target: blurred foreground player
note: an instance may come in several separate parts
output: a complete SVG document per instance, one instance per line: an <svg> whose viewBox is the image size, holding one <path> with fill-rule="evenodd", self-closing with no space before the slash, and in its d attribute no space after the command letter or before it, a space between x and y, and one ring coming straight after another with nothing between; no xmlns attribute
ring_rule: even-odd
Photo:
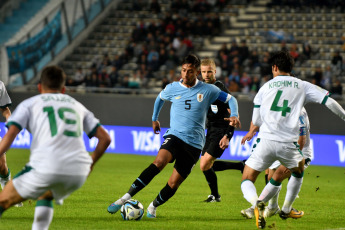
<svg viewBox="0 0 345 230"><path fill-rule="evenodd" d="M44 68L38 87L40 94L30 98L20 103L7 122L8 131L0 144L0 155L4 154L10 147L16 136L23 128L27 128L31 133L33 138L30 150L30 160L26 165L23 170L7 183L4 189L0 194L0 215L14 204L30 199L37 200L32 229L37 230L48 229L53 217L53 207L52 200L59 204L73 192L83 185L93 167L109 145L111 140L108 134L100 125L98 119L80 103L73 98L64 94L66 76L61 68L54 66ZM89 137L98 137L98 143L91 157L86 150L82 135L84 130Z"/></svg>

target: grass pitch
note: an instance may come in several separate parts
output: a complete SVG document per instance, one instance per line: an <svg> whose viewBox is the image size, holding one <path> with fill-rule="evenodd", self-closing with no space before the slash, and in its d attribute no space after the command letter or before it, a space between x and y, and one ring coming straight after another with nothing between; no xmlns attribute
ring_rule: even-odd
<svg viewBox="0 0 345 230"><path fill-rule="evenodd" d="M153 161L154 157L133 155L111 154L105 154L97 164L84 186L67 198L62 206L54 205L54 217L49 229L175 229L256 229L255 221L244 219L240 214L240 210L247 208L251 205L243 198L240 187L241 175L240 171L230 170L217 173L218 177L219 191L223 200L219 203L206 203L202 202L210 192L204 177L197 164L187 179L172 198L168 202L157 209L157 219L150 219L146 217L146 208L164 186L172 172L173 165L169 164L150 184L134 197L144 205L145 215L141 221L123 221L119 212L112 215L107 212L108 205L123 195L138 175ZM316 166L311 165L305 173L304 182L300 194L300 198L295 200L294 207L305 211L305 216L297 220L292 219L282 220L277 216L267 219L267 229L345 229L345 198L344 194L345 182L345 168ZM0 229L31 229L34 213L35 201L26 201L23 208L11 208L4 213L0 221ZM29 156L29 150L11 149L7 154L7 160L13 176L23 167L28 160ZM264 177L262 172L256 183L258 194L264 188ZM285 181L279 200L280 207L282 206L286 190L286 183Z"/></svg>

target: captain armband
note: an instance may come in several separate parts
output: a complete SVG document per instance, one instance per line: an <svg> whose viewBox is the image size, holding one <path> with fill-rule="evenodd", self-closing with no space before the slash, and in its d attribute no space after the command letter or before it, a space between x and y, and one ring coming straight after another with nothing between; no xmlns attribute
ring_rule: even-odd
<svg viewBox="0 0 345 230"><path fill-rule="evenodd" d="M305 136L306 134L306 127L300 127L299 137L300 136Z"/></svg>

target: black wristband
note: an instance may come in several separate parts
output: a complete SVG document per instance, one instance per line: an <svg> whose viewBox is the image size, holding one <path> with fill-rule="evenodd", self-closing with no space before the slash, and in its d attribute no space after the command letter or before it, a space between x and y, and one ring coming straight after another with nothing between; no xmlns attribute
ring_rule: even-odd
<svg viewBox="0 0 345 230"><path fill-rule="evenodd" d="M230 141L233 136L235 128L232 126L228 126L227 131L226 129L225 137L226 135L228 139L229 139Z"/></svg>

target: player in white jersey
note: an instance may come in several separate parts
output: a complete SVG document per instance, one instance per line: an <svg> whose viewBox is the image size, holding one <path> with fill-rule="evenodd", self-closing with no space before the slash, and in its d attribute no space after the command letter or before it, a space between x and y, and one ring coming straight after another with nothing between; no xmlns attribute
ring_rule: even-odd
<svg viewBox="0 0 345 230"><path fill-rule="evenodd" d="M70 96L63 94L65 90L64 86L66 77L62 69L56 66L44 67L38 87L40 94L26 100L19 104L7 122L8 131L0 144L0 156L8 149L22 128L26 128L32 133L32 139L30 159L22 171L15 176L13 180L9 181L0 195L0 215L13 204L30 199L37 199L32 229L48 229L53 217L53 209L52 202L54 198L57 204L62 204L63 200L83 185L93 166L103 154L109 145L111 140L108 134L91 112L80 103ZM92 155L86 151L82 135L84 130L89 137L98 137L98 143Z"/></svg>
<svg viewBox="0 0 345 230"><path fill-rule="evenodd" d="M6 120L7 121L11 114L9 107L12 103L10 98L5 87L4 83L0 80L0 110L2 114L2 115ZM11 178L11 174L6 162L6 156L4 153L0 158L0 184L2 189L3 189L5 185ZM1 138L0 136L0 140L1 142Z"/></svg>
<svg viewBox="0 0 345 230"><path fill-rule="evenodd" d="M292 205L301 187L303 179L304 163L304 159L298 148L297 141L299 136L298 131L298 120L303 106L308 103L312 102L326 105L330 110L345 120L345 111L336 101L328 97L328 92L308 82L290 76L294 63L293 59L288 52L280 51L270 57L270 62L272 67L273 79L264 84L260 89L254 99L254 106L252 120L252 125L259 126L260 130L256 143L253 147L252 153L246 162L242 178L241 189L245 199L253 205L256 205L254 212L256 219L256 224L258 228L264 228L266 224L264 216L265 202L267 202L278 192L282 180L275 172L270 181L265 187L259 198L254 184L258 175L272 164L275 160L279 160L283 165L292 171L292 174L288 188L291 193L279 216L283 218L289 215L292 209Z"/></svg>
<svg viewBox="0 0 345 230"><path fill-rule="evenodd" d="M308 167L312 158L312 153L310 145L310 125L307 113L303 106L301 114L299 118L299 137L298 141L299 149L302 151L305 161L304 170ZM268 175L267 179L270 180L272 177L273 173L277 172L281 179L285 179L290 177L291 173L289 169L284 166L277 160L269 167L268 171ZM269 201L269 203L264 212L264 218L270 217L280 212L280 209L278 205L278 199L281 188L280 188L276 195L273 196ZM251 129L243 138L241 142L242 146L246 141L250 141L255 135L257 131L260 131L258 126L251 125ZM241 211L242 216L246 217L246 218L250 219L254 217L254 212L255 204L253 206L247 209ZM304 211L299 211L295 209L291 209L293 210L288 214L288 217L295 218L299 218L304 215Z"/></svg>

